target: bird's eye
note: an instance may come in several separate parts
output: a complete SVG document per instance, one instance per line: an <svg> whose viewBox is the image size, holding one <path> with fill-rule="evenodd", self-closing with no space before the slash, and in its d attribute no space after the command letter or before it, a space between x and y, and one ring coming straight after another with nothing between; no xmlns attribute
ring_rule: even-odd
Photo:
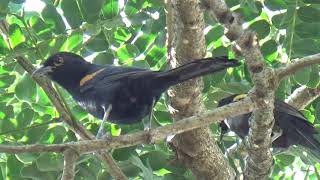
<svg viewBox="0 0 320 180"><path fill-rule="evenodd" d="M64 62L63 58L59 57L58 58L54 63L53 63L55 67L60 66L64 64Z"/></svg>

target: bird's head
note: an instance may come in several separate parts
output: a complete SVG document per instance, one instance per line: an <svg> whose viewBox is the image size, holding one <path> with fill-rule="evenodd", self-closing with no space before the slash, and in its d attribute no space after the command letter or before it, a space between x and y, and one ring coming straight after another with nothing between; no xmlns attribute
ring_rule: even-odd
<svg viewBox="0 0 320 180"><path fill-rule="evenodd" d="M82 57L73 53L65 52L60 52L51 56L43 63L41 67L36 70L32 73L32 76L46 76L61 85L65 87L74 83L80 84L79 83L79 82L91 69L91 64L83 59Z"/></svg>

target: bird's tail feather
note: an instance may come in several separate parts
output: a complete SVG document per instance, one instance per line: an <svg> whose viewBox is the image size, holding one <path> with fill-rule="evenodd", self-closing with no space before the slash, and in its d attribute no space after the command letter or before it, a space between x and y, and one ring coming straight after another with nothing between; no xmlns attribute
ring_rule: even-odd
<svg viewBox="0 0 320 180"><path fill-rule="evenodd" d="M220 71L225 69L229 67L235 67L241 65L238 61L233 59L229 61L227 57L216 57L212 58L208 58L196 60L176 68L168 71L162 72L156 77L160 84L166 83L165 84L167 87L183 82L190 79L208 74Z"/></svg>

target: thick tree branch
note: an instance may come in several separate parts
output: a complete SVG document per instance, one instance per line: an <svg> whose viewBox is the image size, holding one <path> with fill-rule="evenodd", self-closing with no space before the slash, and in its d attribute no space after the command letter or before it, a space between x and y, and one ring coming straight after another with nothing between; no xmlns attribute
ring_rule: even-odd
<svg viewBox="0 0 320 180"><path fill-rule="evenodd" d="M315 64L320 64L320 53L312 55L293 61L295 62L289 64L284 67L280 68L277 69L276 72L280 79L284 78L286 76L294 74L295 72L304 68L305 67Z"/></svg>
<svg viewBox="0 0 320 180"><path fill-rule="evenodd" d="M145 131L129 134L123 135L116 137L111 138L111 140L87 140L62 144L51 144L47 145L43 144L25 145L0 145L0 152L9 153L16 153L14 154L23 153L46 152L58 152L62 153L69 149L79 153L79 154L96 152L101 150L105 150L114 149L132 146L140 144L145 144L158 142L162 140L171 135L179 134L196 129L201 127L205 127L213 123L218 122L228 117L234 116L250 112L256 108L254 102L249 98L244 99L244 100L223 106L199 115L192 116L179 121L172 124Z"/></svg>
<svg viewBox="0 0 320 180"><path fill-rule="evenodd" d="M171 8L167 17L167 23L174 23L172 24L167 24L168 29L169 37L173 38L172 45L168 51L168 57L172 68L186 63L186 60L194 58L203 58L206 54L206 48L204 35L203 31L205 26L204 25L203 10L199 5L201 0L172 0L166 2L168 3L172 2L172 4L167 4L166 7ZM175 150L177 159L192 171L196 179L232 179L235 175L234 171L229 165L218 146L216 145L209 128L203 126L203 128L191 131L178 135L173 139L171 147ZM201 93L203 84L199 77L198 79L194 79L174 87L170 92L172 107L176 110L173 114L174 119L178 120L204 111L204 107L202 102ZM224 172L220 170L224 168Z"/></svg>
<svg viewBox="0 0 320 180"><path fill-rule="evenodd" d="M285 102L298 109L303 109L320 96L320 89L319 87L314 89L309 88L305 86L298 87L286 100Z"/></svg>
<svg viewBox="0 0 320 180"><path fill-rule="evenodd" d="M242 27L241 19L230 11L224 1L220 0L204 0L203 3L204 7L208 9L210 14L214 16L219 22L225 25L228 30L227 37L232 40L236 40L237 45L236 45L235 50L244 56L254 84L253 95L254 101L266 105L264 108L253 111L252 115L252 119L250 122L250 128L249 133L246 139L247 148L249 156L246 161L245 179L266 179L270 173L273 160L270 149L271 145L271 134L274 121L273 113L274 103L274 91L277 86L277 81L273 69L267 67L264 62L264 59L260 50L259 44L255 34L249 31L245 31Z"/></svg>
<svg viewBox="0 0 320 180"><path fill-rule="evenodd" d="M77 160L79 155L78 152L77 152L72 149L68 149L64 151L64 165L63 172L61 180L73 180L75 175L75 166L76 160Z"/></svg>

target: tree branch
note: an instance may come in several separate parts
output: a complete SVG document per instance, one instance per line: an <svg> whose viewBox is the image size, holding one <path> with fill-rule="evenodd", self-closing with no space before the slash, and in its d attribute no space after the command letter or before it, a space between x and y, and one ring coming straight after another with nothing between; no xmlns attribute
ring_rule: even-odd
<svg viewBox="0 0 320 180"><path fill-rule="evenodd" d="M303 109L317 98L320 96L320 87L313 89L309 88L305 86L302 86L298 88L285 100L285 102L298 109Z"/></svg>
<svg viewBox="0 0 320 180"><path fill-rule="evenodd" d="M69 149L78 152L79 154L96 152L101 150L105 150L121 148L132 146L140 144L145 144L158 142L162 140L171 135L180 134L184 132L193 130L201 127L205 127L213 123L219 122L226 118L250 112L257 107L250 98L246 98L241 101L226 105L227 106L220 107L202 114L189 117L169 125L163 126L153 129L146 131L123 135L116 137L111 138L111 140L86 140L77 142L73 142L61 144L50 144L48 145L44 144L22 145L0 145L0 152L7 153L13 153L17 154L22 153L47 152L58 152L62 153Z"/></svg>
<svg viewBox="0 0 320 180"><path fill-rule="evenodd" d="M242 27L242 20L235 14L230 11L224 1L220 0L204 0L203 3L204 7L208 9L210 14L226 27L228 31L226 35L230 40L236 40L236 44L235 48L236 52L240 53L244 56L254 84L252 95L254 101L259 104L265 104L264 108L253 111L252 115L252 119L250 122L250 128L249 133L246 139L247 148L249 156L246 160L245 179L266 179L270 173L273 161L272 155L270 150L271 144L271 134L274 121L273 113L274 103L274 91L277 86L277 77L272 69L266 66L255 34L249 31L245 31Z"/></svg>
<svg viewBox="0 0 320 180"><path fill-rule="evenodd" d="M171 4L166 5L173 11L169 11L167 18L167 23L173 23L171 24L167 24L169 37L173 44L169 47L167 56L173 69L181 64L187 63L187 60L194 58L203 58L206 54L206 48L205 39L203 31L205 27L204 22L203 10L199 5L201 0L171 0L166 2ZM218 146L216 145L209 128L204 126L200 129L195 129L182 134L177 135L173 140L171 146L176 153L176 157L184 166L189 167L196 179L233 179L235 175L234 171L231 167ZM173 88L169 91L172 109L176 109L172 114L174 119L179 120L204 111L205 110L201 96L203 83L199 77L178 85ZM224 168L224 172L220 170Z"/></svg>
<svg viewBox="0 0 320 180"><path fill-rule="evenodd" d="M75 175L75 166L76 160L77 160L79 155L78 152L77 152L72 149L68 149L63 152L64 154L64 165L63 172L61 180L73 180Z"/></svg>
<svg viewBox="0 0 320 180"><path fill-rule="evenodd" d="M295 72L304 68L311 65L316 64L320 64L320 53L312 55L293 61L295 62L289 64L284 67L280 68L277 69L276 72L280 80L286 76L294 74Z"/></svg>

